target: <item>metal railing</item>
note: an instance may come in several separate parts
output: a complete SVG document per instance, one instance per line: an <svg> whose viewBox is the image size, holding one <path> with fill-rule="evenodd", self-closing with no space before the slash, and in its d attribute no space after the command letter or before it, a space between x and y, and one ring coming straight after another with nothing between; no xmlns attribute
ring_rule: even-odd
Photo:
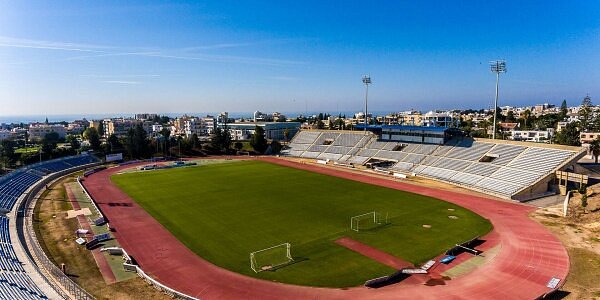
<svg viewBox="0 0 600 300"><path fill-rule="evenodd" d="M42 190L45 186L59 180L63 177L72 173L88 168L97 166L102 163L96 163L87 165L76 167L49 175L35 184L17 206L24 212L23 233L19 235L19 240L23 247L27 249L29 259L31 263L48 285L55 290L58 295L65 299L74 299L91 300L95 298L60 270L48 257L39 243L33 224L33 218L34 208L38 199L40 198ZM169 287L159 282L144 272L138 265L125 263L124 266L137 273L145 282L169 296L177 299L192 300L199 300L199 299L185 294ZM102 214L100 210L96 205L92 198L84 187L85 193L89 196L97 210ZM129 257L124 250L124 254Z"/></svg>
<svg viewBox="0 0 600 300"><path fill-rule="evenodd" d="M191 300L199 300L199 298L196 298L183 293L169 287L159 282L150 276L145 273L137 264L132 263L132 259L124 249L120 248L124 257L125 261L123 264L124 268L127 270L136 272L145 282L152 286L156 289L161 291L171 297L176 299Z"/></svg>
<svg viewBox="0 0 600 300"><path fill-rule="evenodd" d="M28 250L29 259L39 272L41 276L48 284L52 288L64 299L77 299L90 300L95 298L72 280L49 259L40 245L37 239L33 224L33 215L35 205L41 194L42 188L46 185L63 177L74 172L100 164L95 162L94 164L75 167L52 174L36 183L34 187L30 190L18 207L24 212L23 234L19 235L19 240L23 246Z"/></svg>

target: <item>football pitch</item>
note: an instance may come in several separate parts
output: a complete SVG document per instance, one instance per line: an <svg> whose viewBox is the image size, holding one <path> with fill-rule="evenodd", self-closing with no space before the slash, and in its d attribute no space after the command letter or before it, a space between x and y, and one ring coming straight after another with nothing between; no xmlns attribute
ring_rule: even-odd
<svg viewBox="0 0 600 300"><path fill-rule="evenodd" d="M389 274L396 270L337 244L333 241L343 237L348 237L418 265L442 253L455 244L489 232L493 226L487 220L470 211L455 205L429 197L258 161L237 161L232 163L212 164L190 167L114 175L111 179L115 183L192 251L214 264L232 271L258 278L293 284L328 287L347 287L361 285L365 280ZM249 253L282 243L290 243L294 263L275 270L256 273L250 268ZM388 218L388 224L357 232L350 229L350 217L376 210ZM431 224L431 229L422 226Z"/></svg>

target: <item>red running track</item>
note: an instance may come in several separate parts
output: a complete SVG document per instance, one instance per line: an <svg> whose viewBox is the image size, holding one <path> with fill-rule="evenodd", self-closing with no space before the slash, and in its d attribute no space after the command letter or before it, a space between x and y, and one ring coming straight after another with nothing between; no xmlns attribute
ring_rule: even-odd
<svg viewBox="0 0 600 300"><path fill-rule="evenodd" d="M111 175L135 165L112 168L93 174L85 180L84 184L110 222L112 228L116 228L115 236L123 248L136 259L144 271L165 285L192 296L204 299L534 299L550 291L545 285L553 277L566 278L569 268L569 256L559 240L541 225L529 219L528 214L534 209L528 206L426 187L334 169L273 158L262 158L261 160L282 165L435 197L467 208L490 220L494 226L493 236L501 246L501 250L491 261L460 277L435 285L398 284L376 289L357 287L346 289L318 288L276 283L249 277L220 268L206 261L192 252L108 179Z"/></svg>
<svg viewBox="0 0 600 300"><path fill-rule="evenodd" d="M415 266L399 258L373 247L355 240L348 237L343 237L336 240L335 243L342 246L347 248L362 255L370 258L383 264L393 268L397 270L404 268L413 268Z"/></svg>

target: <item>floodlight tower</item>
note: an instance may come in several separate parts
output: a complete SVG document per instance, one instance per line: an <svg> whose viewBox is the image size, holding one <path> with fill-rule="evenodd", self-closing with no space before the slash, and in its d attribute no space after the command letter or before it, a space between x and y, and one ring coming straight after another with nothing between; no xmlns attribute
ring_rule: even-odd
<svg viewBox="0 0 600 300"><path fill-rule="evenodd" d="M365 113L364 118L365 118L364 122L365 126L364 130L365 132L367 131L368 119L368 87L370 83L371 85L371 80L370 75L363 75L362 80L362 81L365 85L366 89L365 100Z"/></svg>
<svg viewBox="0 0 600 300"><path fill-rule="evenodd" d="M496 119L498 103L499 89L499 79L500 73L505 73L506 71L506 64L505 60L496 60L494 61L490 61L490 68L491 72L496 73L497 76L496 81L496 90L494 106L493 127L493 134L492 138L495 139L496 133Z"/></svg>

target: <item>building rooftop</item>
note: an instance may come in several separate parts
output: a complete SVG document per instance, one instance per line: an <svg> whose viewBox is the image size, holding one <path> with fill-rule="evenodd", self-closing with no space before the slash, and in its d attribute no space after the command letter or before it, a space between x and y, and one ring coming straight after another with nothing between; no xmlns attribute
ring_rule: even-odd
<svg viewBox="0 0 600 300"><path fill-rule="evenodd" d="M367 127L368 131L370 129L395 129L411 131L422 131L439 132L443 132L448 130L451 128L445 127L437 127L421 126L399 125L368 125ZM365 129L364 124L357 124L355 127L357 130L360 129Z"/></svg>

